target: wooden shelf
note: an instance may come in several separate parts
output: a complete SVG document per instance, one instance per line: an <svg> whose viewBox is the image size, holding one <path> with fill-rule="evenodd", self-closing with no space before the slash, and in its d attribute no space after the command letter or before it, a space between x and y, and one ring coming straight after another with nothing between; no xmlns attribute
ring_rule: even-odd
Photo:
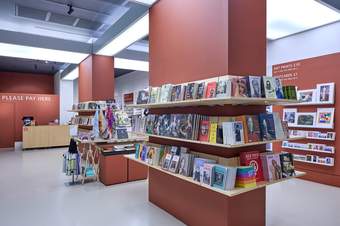
<svg viewBox="0 0 340 226"><path fill-rule="evenodd" d="M304 160L302 160L294 159L294 161L300 162L313 164L326 166L333 167L334 166L334 162L333 164L320 163L316 162L312 162Z"/></svg>
<svg viewBox="0 0 340 226"><path fill-rule="evenodd" d="M304 172L296 171L296 176L268 182L270 181L257 182L257 183L256 187L250 188L234 188L236 189L225 191L227 190L223 190L206 185L205 185L193 180L191 177L187 177L179 174L175 174L171 172L165 170L158 166L150 165L145 162L138 159L136 159L134 154L130 155L125 155L123 156L129 159L157 170L175 177L205 188L222 194L230 197L234 196L257 189L273 184L281 182L292 178L299 177L305 175L305 173Z"/></svg>
<svg viewBox="0 0 340 226"><path fill-rule="evenodd" d="M83 113L81 112L87 113L96 112L96 109L76 109L74 110L68 110L68 112L71 112L80 113L78 112Z"/></svg>
<svg viewBox="0 0 340 226"><path fill-rule="evenodd" d="M333 152L328 152L319 150L309 149L302 148L288 147L282 146L282 148L293 150L298 150L312 152L323 153L330 154L334 154L335 152L335 147Z"/></svg>
<svg viewBox="0 0 340 226"><path fill-rule="evenodd" d="M311 102L301 102L299 103L295 103L287 104L283 105L288 107L291 106L319 106L330 105L334 105L334 103L327 103Z"/></svg>
<svg viewBox="0 0 340 226"><path fill-rule="evenodd" d="M137 104L127 105L127 107L146 108L160 108L179 107L200 106L204 106L227 105L277 105L296 104L301 102L294 100L282 99L270 98L256 98L234 97L229 97L227 98L219 98L199 99L189 100L160 103L141 104Z"/></svg>
<svg viewBox="0 0 340 226"><path fill-rule="evenodd" d="M324 127L320 127L313 125L314 126L300 125L290 125L287 127L292 128L307 128L312 129L310 128L315 129L324 129L333 130L334 128L334 124L333 127L329 128Z"/></svg>
<svg viewBox="0 0 340 226"><path fill-rule="evenodd" d="M73 138L75 141L84 144L92 144L103 143L114 144L127 143L132 142L130 143L137 142L143 142L148 140L148 138L144 136L131 136L130 138L126 139L111 139L107 140L103 139L85 140L82 140L76 137Z"/></svg>
<svg viewBox="0 0 340 226"><path fill-rule="evenodd" d="M144 135L147 136L157 138L172 140L177 141L185 142L190 143L194 143L199 144L212 146L226 148L239 148L243 147L259 145L263 144L279 142L286 141L293 141L298 140L305 139L305 137L298 137L285 139L281 139L266 141L255 142L242 144L228 145L216 143L212 143L195 140L191 140L179 138L163 136L147 134Z"/></svg>

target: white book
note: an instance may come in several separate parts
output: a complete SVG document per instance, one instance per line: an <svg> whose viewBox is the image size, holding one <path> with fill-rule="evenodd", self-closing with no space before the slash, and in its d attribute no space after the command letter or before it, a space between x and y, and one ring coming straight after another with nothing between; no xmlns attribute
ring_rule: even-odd
<svg viewBox="0 0 340 226"><path fill-rule="evenodd" d="M171 97L172 85L170 84L165 84L163 85L162 86L160 92L160 98L159 102L163 103L168 102L169 102Z"/></svg>

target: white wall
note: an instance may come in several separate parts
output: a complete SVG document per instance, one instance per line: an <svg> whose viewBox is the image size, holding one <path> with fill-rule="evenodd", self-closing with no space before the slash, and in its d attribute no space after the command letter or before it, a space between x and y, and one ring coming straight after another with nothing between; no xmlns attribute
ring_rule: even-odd
<svg viewBox="0 0 340 226"><path fill-rule="evenodd" d="M141 90L148 87L149 85L149 73L147 72L135 71L130 73L129 73L119 77L115 79L115 96L114 94L117 103L119 103L122 107L123 103L123 94L128 93L135 92L135 93ZM135 94L135 98L136 98L136 94Z"/></svg>
<svg viewBox="0 0 340 226"><path fill-rule="evenodd" d="M75 114L73 113L68 111L72 109L73 101L73 81L64 80L60 80L60 124L65 124L70 121L71 117Z"/></svg>
<svg viewBox="0 0 340 226"><path fill-rule="evenodd" d="M78 89L79 91L78 84L79 79L75 79L74 81L73 79L73 102L75 103L79 103L79 94Z"/></svg>
<svg viewBox="0 0 340 226"><path fill-rule="evenodd" d="M328 25L294 35L284 38L273 41L268 42L267 47L267 75L272 75L272 65L308 58L340 52L340 22L336 22Z"/></svg>

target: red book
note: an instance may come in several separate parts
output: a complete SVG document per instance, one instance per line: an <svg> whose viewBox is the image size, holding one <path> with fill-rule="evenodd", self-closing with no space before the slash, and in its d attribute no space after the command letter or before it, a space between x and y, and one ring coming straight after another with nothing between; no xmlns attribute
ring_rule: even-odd
<svg viewBox="0 0 340 226"><path fill-rule="evenodd" d="M199 141L203 141L208 142L209 140L209 120L201 120L200 122L199 137Z"/></svg>
<svg viewBox="0 0 340 226"><path fill-rule="evenodd" d="M216 95L216 91L217 83L215 82L210 82L209 84L208 82L206 89L205 98L214 98Z"/></svg>
<svg viewBox="0 0 340 226"><path fill-rule="evenodd" d="M241 166L253 166L255 170L256 177L256 181L258 182L260 181L264 181L264 179L262 163L259 151L253 151L251 152L242 152L240 155L240 160Z"/></svg>

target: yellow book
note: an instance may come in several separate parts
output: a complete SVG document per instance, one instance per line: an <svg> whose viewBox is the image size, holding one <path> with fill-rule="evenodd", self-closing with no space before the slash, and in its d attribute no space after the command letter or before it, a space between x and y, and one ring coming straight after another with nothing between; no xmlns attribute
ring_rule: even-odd
<svg viewBox="0 0 340 226"><path fill-rule="evenodd" d="M245 183L247 184L241 183L236 183L236 187L245 188L251 188L256 187L256 182L252 182L254 183Z"/></svg>
<svg viewBox="0 0 340 226"><path fill-rule="evenodd" d="M209 135L209 142L212 143L216 143L217 135L217 127L218 123L216 122L210 122Z"/></svg>

